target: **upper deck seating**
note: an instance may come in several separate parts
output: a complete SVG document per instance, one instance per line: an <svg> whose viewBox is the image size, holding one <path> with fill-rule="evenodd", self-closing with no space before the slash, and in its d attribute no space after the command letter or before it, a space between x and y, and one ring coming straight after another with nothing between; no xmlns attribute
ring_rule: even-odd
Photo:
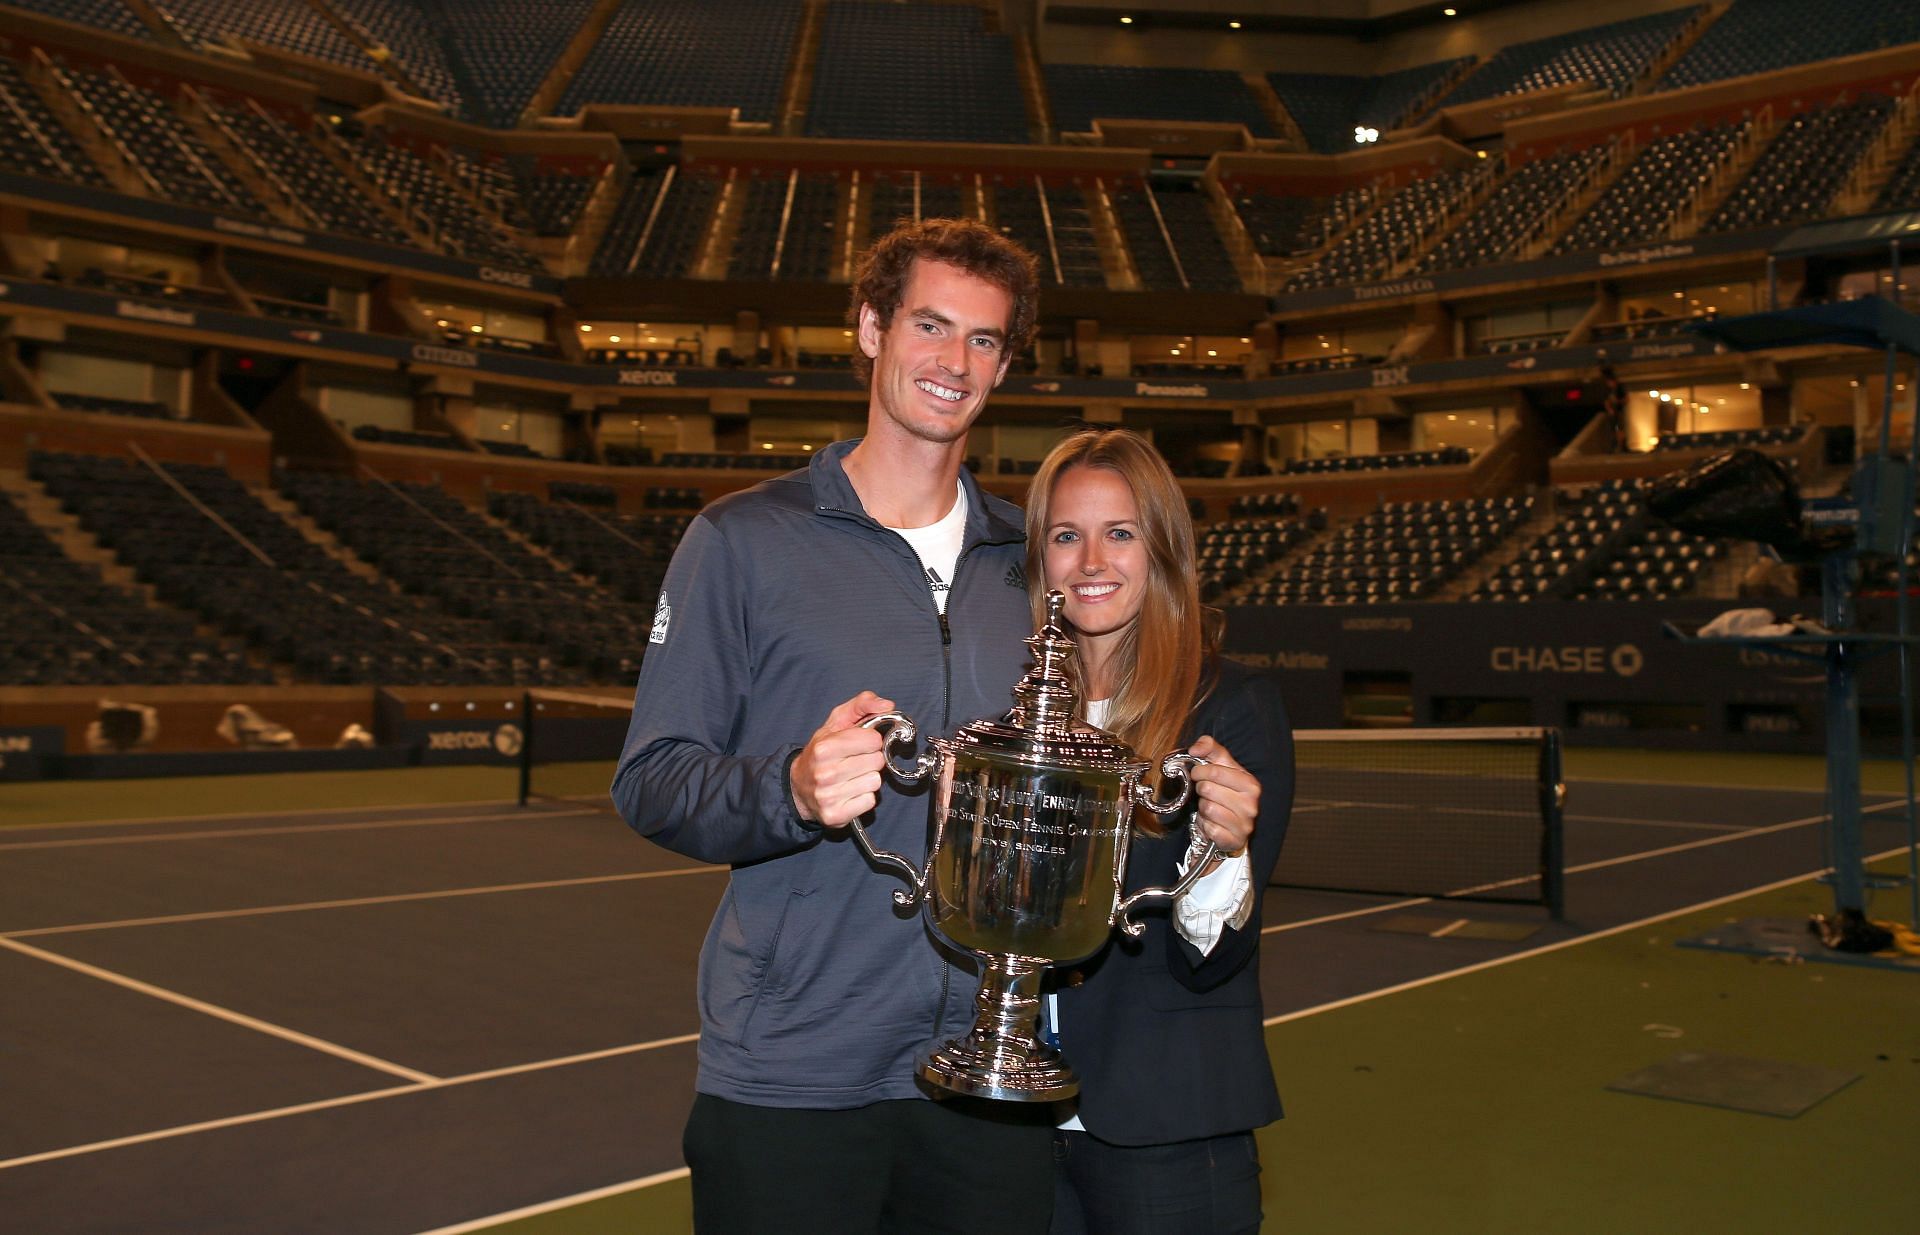
<svg viewBox="0 0 1920 1235"><path fill-rule="evenodd" d="M319 9L304 0L166 0L165 10L188 36L207 46L248 40L370 73L378 72L374 62L324 17Z"/></svg>
<svg viewBox="0 0 1920 1235"><path fill-rule="evenodd" d="M1702 228L1703 233L1727 232L1825 218L1834 197L1845 184L1861 156L1885 124L1893 106L1891 99L1876 93L1847 103L1839 103L1795 116L1786 122L1734 191Z"/></svg>
<svg viewBox="0 0 1920 1235"><path fill-rule="evenodd" d="M595 7L596 0L430 0L447 50L448 60L465 100L469 120L499 128L513 128L560 56Z"/></svg>
<svg viewBox="0 0 1920 1235"><path fill-rule="evenodd" d="M1663 52L1670 48L1688 23L1695 20L1705 6L1695 5L1503 47L1443 99L1443 107L1573 83L1587 82L1620 98Z"/></svg>
<svg viewBox="0 0 1920 1235"><path fill-rule="evenodd" d="M571 115L588 103L639 104L738 108L742 121L774 122L804 5L798 0L708 0L693 6L676 0L625 0L569 83L555 112Z"/></svg>
<svg viewBox="0 0 1920 1235"><path fill-rule="evenodd" d="M984 29L982 10L968 5L902 5L879 0L828 0L821 26L820 45L805 123L808 136L891 140L1025 143L1029 130L1011 39Z"/></svg>
<svg viewBox="0 0 1920 1235"><path fill-rule="evenodd" d="M1102 64L1046 64L1043 72L1056 130L1064 132L1087 131L1098 118L1240 123L1255 137L1274 137L1273 127L1237 73L1218 69L1147 67Z"/></svg>
<svg viewBox="0 0 1920 1235"><path fill-rule="evenodd" d="M1729 123L1665 135L1648 142L1594 204L1554 246L1554 253L1568 253L1657 240L1667 236L1677 216L1744 132L1745 124Z"/></svg>
<svg viewBox="0 0 1920 1235"><path fill-rule="evenodd" d="M1920 41L1920 7L1904 3L1890 4L1877 0L1736 0L1660 80L1662 89L1672 89Z"/></svg>

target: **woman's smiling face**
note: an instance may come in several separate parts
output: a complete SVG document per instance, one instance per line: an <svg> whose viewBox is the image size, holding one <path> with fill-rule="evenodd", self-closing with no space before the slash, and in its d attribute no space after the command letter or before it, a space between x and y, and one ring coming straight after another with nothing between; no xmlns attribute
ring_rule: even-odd
<svg viewBox="0 0 1920 1235"><path fill-rule="evenodd" d="M1049 506L1044 552L1045 586L1065 593L1064 615L1083 639L1097 640L1121 633L1139 614L1148 581L1148 554L1140 533L1138 504L1123 476L1104 467L1075 466L1062 473L1056 481Z"/></svg>

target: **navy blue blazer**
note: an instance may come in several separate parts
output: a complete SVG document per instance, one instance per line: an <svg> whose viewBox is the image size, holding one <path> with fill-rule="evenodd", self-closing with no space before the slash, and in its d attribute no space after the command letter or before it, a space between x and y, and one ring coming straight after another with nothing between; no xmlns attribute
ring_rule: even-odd
<svg viewBox="0 0 1920 1235"><path fill-rule="evenodd" d="M1146 932L1136 941L1117 934L1104 950L1059 983L1058 995L1060 1048L1081 1079L1079 1117L1088 1131L1111 1143L1136 1146L1169 1143L1259 1128L1282 1116L1265 1041L1257 961L1263 896L1283 843L1293 797L1293 744L1277 684L1272 677L1223 659L1217 662L1217 680L1195 712L1187 742L1209 733L1262 783L1261 806L1249 850L1255 907L1244 928L1227 930L1205 958L1174 929L1165 907L1145 915ZM1127 889L1172 884L1189 842L1190 805L1160 839L1134 838L1127 877ZM1166 752L1139 752L1154 760Z"/></svg>

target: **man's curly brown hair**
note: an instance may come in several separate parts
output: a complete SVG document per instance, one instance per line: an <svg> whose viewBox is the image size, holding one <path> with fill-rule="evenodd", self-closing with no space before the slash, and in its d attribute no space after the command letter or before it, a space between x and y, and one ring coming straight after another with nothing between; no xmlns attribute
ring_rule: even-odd
<svg viewBox="0 0 1920 1235"><path fill-rule="evenodd" d="M1010 357L1023 353L1033 340L1038 310L1038 262L1030 251L976 220L960 218L929 218L916 223L905 220L890 233L877 241L861 262L853 284L848 322L858 331L861 306L872 305L880 329L885 332L899 308L915 261L922 258L948 264L1005 290L1013 300L1003 355ZM863 385L870 384L873 362L856 343L851 359L853 370Z"/></svg>

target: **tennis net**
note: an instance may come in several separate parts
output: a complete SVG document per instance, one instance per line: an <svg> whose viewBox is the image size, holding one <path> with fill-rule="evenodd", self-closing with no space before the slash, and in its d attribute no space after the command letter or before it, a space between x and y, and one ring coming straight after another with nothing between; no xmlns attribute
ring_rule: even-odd
<svg viewBox="0 0 1920 1235"><path fill-rule="evenodd" d="M522 712L524 737L519 757L519 804L545 800L561 800L613 809L609 790L631 716L631 695L600 695L574 691L532 690L525 692Z"/></svg>
<svg viewBox="0 0 1920 1235"><path fill-rule="evenodd" d="M1361 893L1545 904L1556 919L1563 913L1562 783L1558 731L1539 728L1296 730L1295 797L1287 837L1273 879L1274 885Z"/></svg>
<svg viewBox="0 0 1920 1235"><path fill-rule="evenodd" d="M1292 817L1273 883L1278 886L1385 895L1542 903L1558 918L1562 908L1561 773L1557 730L1535 728L1295 731L1296 780ZM520 754L520 803L560 800L612 809L609 789L632 711L629 697L531 689L524 700L524 740Z"/></svg>

